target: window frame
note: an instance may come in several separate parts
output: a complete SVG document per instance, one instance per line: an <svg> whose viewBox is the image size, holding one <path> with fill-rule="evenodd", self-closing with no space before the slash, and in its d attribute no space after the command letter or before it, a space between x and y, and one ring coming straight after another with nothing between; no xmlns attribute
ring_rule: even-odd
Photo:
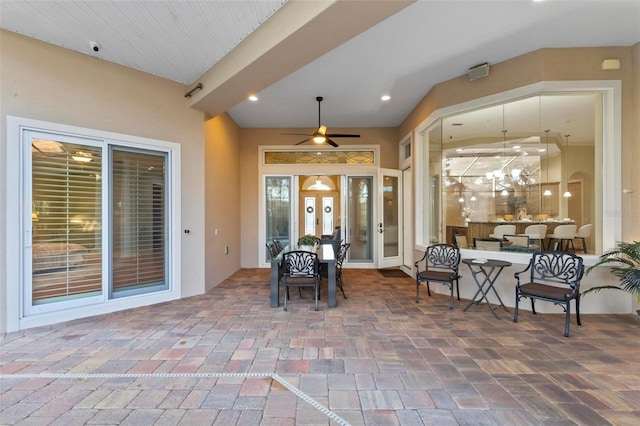
<svg viewBox="0 0 640 426"><path fill-rule="evenodd" d="M415 228L414 233L416 250L424 251L430 243L423 238L426 224L424 209L426 198L425 180L428 175L428 148L420 135L445 117L481 108L493 106L533 96L562 93L578 93L582 92L597 93L602 96L602 129L600 129L602 142L596 149L595 176L603 176L595 181L595 201L600 217L594 223L594 228L599 228L600 244L603 252L614 247L616 242L621 240L622 221L621 216L622 197L619 191L604 191L603 188L621 188L621 173L614 171L621 170L621 116L622 112L621 95L621 80L595 80L593 81L545 81L491 95L435 110L414 129L414 161L416 173L415 182ZM500 253L500 257L518 263L525 263L524 258L528 255L516 253ZM586 266L597 262L598 255L584 255Z"/></svg>
<svg viewBox="0 0 640 426"><path fill-rule="evenodd" d="M181 166L181 147L179 143L63 124L7 115L7 176L14 178L8 180L6 197L8 209L7 214L7 237L6 241L7 259L7 286L4 300L7 330L19 330L128 309L181 298ZM167 223L168 265L166 275L169 282L168 289L156 292L115 299L104 298L103 302L54 311L28 315L24 308L23 291L25 277L23 273L24 251L28 236L25 210L24 175L25 153L22 148L24 131L49 133L100 141L106 154L109 145L152 151L167 152L167 196L165 201L167 205ZM108 252L108 239L103 229L104 254ZM107 222L105 216L110 205L103 204L103 227ZM108 168L104 168L103 181L109 182ZM103 188L103 203L108 189L106 184ZM105 272L106 263L103 263L103 276ZM107 161L105 155L103 162Z"/></svg>

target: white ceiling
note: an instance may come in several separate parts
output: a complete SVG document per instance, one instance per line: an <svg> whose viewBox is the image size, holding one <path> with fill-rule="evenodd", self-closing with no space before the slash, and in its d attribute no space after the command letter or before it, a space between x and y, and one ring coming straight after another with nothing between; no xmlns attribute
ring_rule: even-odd
<svg viewBox="0 0 640 426"><path fill-rule="evenodd" d="M566 0L456 1L423 0L416 2L323 55L306 61L302 67L261 90L257 102L244 101L229 107L228 112L241 127L316 127L318 118L315 96L324 96L322 107L323 124L333 127L397 126L436 83L466 74L468 67L485 62L492 64L544 47L630 46L640 41L640 0L570 1ZM0 27L172 80L191 85L260 25L267 26L277 9L289 7L283 0L231 1L123 1L1 0L0 5ZM317 34L318 38L328 38L340 29L329 26ZM94 54L89 47L90 40L101 44L100 52ZM389 93L391 100L383 103L379 97ZM359 7L368 7L372 1L355 3Z"/></svg>

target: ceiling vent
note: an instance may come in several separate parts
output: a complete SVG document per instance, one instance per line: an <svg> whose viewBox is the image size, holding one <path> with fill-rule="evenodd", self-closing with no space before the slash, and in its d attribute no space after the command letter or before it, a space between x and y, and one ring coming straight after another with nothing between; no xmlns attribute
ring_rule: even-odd
<svg viewBox="0 0 640 426"><path fill-rule="evenodd" d="M469 81L472 81L480 78L487 77L489 74L489 64L487 63L482 63L484 64L480 64L468 69L467 73Z"/></svg>

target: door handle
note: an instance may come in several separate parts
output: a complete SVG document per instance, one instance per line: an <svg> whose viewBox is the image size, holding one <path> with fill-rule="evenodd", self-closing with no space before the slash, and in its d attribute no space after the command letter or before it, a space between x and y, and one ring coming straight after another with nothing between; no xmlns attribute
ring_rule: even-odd
<svg viewBox="0 0 640 426"><path fill-rule="evenodd" d="M316 225L319 225L319 218L316 218Z"/></svg>

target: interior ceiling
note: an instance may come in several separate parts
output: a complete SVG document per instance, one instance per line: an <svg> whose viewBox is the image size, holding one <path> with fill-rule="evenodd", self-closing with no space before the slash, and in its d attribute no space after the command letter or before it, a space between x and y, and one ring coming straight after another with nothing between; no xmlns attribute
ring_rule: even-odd
<svg viewBox="0 0 640 426"><path fill-rule="evenodd" d="M465 74L469 67L486 62L494 64L543 47L630 46L640 41L640 0L566 1L559 0L469 1L300 1L272 0L240 1L124 1L90 0L4 1L0 1L0 27L22 34L185 84L185 94L196 82L205 81L202 93L194 96L193 106L215 116L226 109L240 127L315 128L317 124L316 96L323 96L322 122L331 129L340 128L398 126L434 85ZM233 53L287 30L289 35L249 59ZM259 96L257 103L245 100L251 90ZM102 45L97 54L89 48L90 40ZM384 93L392 97L386 103L379 99Z"/></svg>

